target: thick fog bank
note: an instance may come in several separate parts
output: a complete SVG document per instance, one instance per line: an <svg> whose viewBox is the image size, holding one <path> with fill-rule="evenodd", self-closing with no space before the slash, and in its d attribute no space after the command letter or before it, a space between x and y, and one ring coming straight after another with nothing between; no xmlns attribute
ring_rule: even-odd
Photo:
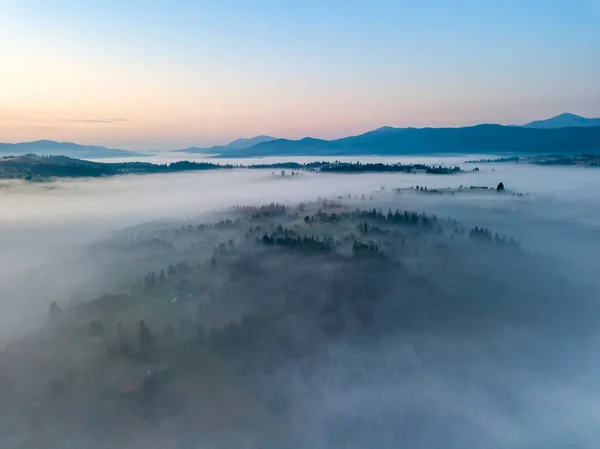
<svg viewBox="0 0 600 449"><path fill-rule="evenodd" d="M214 436L237 438L236 447L350 447L465 448L596 447L600 437L598 421L600 329L594 322L600 311L600 237L600 172L594 169L486 163L476 172L453 175L355 174L303 173L295 177L265 170L237 170L65 180L42 184L6 181L0 191L0 338L6 339L29 330L46 318L51 300L66 305L72 299L88 299L132 281L133 273L159 270L149 253L98 248L92 244L124 228L159 219L182 225L213 217L229 206L278 202L293 204L319 197L335 199L352 207L411 210L455 218L464 229L480 226L518 240L525 254L539 254L538 259L495 250L456 254L424 282L414 282L396 265L383 265L381 270L332 258L312 259L275 252L249 266L256 271L221 286L221 294L242 310L251 299L279 311L279 305L270 303L269 292L289 297L337 303L341 291L351 294L361 288L382 296L373 319L381 325L370 334L353 334L351 325L341 339L323 339L309 358L291 357L278 344L286 339L267 338L255 352L246 353L249 371L232 378L211 380L215 393L214 403L188 405L205 419L219 412L246 427L230 427L223 435L198 433L194 440L165 426L144 432L128 446L135 449L171 446L176 448L223 447ZM310 342L315 333L315 320L302 313L271 323L266 335ZM277 418L261 429L251 425L255 410L230 392L242 387L274 397L271 412ZM431 189L477 186L495 187L502 181L509 192L456 191L453 195L432 193ZM80 429L74 444L92 449L107 447ZM206 396L206 386L189 383L190 391ZM496 296L507 301L501 304L480 302ZM446 158L445 164L459 164L465 159ZM452 302L438 302L432 290ZM420 297L432 300L421 310ZM396 191L417 185L428 189ZM298 304L285 305L295 312Z"/></svg>
<svg viewBox="0 0 600 449"><path fill-rule="evenodd" d="M450 216L469 225L483 226L519 239L525 248L570 261L566 265L573 274L591 282L600 263L598 257L600 221L600 203L596 200L600 187L600 177L595 169L502 164L482 164L479 172L440 176L420 174L331 174L306 172L296 177L275 175L269 170L241 170L113 177L102 179L58 180L52 183L30 184L19 182L4 182L0 194L0 253L2 306L11 313L3 313L1 320L4 333L35 312L44 313L50 299L59 299L61 295L70 294L94 276L97 269L95 258L80 253L85 245L123 227L161 218L180 219L241 204L254 204L277 201L291 204L320 197L332 198L367 195L385 188L385 193L374 196L375 207L433 212L443 216ZM393 194L392 189L418 185L432 188L480 186L494 187L502 181L507 189L528 195L524 197L462 194L453 196ZM465 158L444 158L446 164L461 164Z"/></svg>

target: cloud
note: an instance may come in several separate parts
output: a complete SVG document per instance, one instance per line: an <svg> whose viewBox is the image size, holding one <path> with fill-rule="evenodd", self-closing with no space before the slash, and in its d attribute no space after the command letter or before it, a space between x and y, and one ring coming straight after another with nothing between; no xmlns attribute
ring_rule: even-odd
<svg viewBox="0 0 600 449"><path fill-rule="evenodd" d="M126 120L122 118L116 118L114 119L75 119L72 121L83 123L88 123L107 124L111 124L117 122L122 122Z"/></svg>

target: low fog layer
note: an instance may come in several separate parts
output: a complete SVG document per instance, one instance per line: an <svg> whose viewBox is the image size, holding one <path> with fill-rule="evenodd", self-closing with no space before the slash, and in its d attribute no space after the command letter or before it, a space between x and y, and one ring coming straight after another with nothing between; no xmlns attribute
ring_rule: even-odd
<svg viewBox="0 0 600 449"><path fill-rule="evenodd" d="M436 288L455 299L464 291L465 303L457 302L455 309L425 309L409 316L375 317L386 325L361 338L349 331L339 338L325 341L308 359L290 357L257 376L261 354L253 352L247 368L251 376L229 379L234 383L248 380L250 390L273 391L285 405L271 405L267 412L282 418L263 427L231 427L230 434L240 436L235 447L279 447L272 427L285 429L278 440L289 448L292 441L299 447L414 447L437 448L518 447L594 447L600 436L598 417L600 365L596 362L598 334L592 315L599 311L600 221L600 177L595 169L486 163L478 172L446 176L394 174L342 174L308 173L292 177L261 170L245 170L117 177L35 184L5 181L0 189L0 265L1 337L5 342L45 324L50 301L56 301L63 307L120 289L149 271L160 271L155 255L144 251L126 252L97 244L132 227L127 233L220 220L228 207L276 202L292 205L328 197L352 208L406 210L452 218L463 228L483 227L517 240L525 256L485 250L466 255L454 274L450 265L428 278L427 267L434 262L420 256L418 272ZM415 302L417 298L403 298L402 289L428 296L427 289L401 277L394 271L372 271L371 264L349 266L327 258L308 261L282 252L254 264L276 278L290 280L279 287L291 297L308 280L310 294L322 283L325 301L332 301L346 283L360 290L362 277L383 288L373 293L382 297L381 313L393 311L394 298ZM165 426L140 433L133 447L200 447ZM529 314L513 316L498 305L498 315L468 302L478 294L494 296L494 289L515 292L511 300ZM516 195L473 192L440 195L411 190L393 191L414 186L435 188L482 186L495 187L499 182ZM283 325L281 338L299 338L316 332L312 320L298 314ZM252 279L234 278L230 292L222 285L223 298L241 295L238 289L245 285L249 305L254 292L267 295ZM206 328L225 325L245 303L240 301L203 324ZM239 396L229 402L215 402L214 407L236 413L253 413ZM82 430L78 442L95 447ZM473 285L466 282L465 266L472 270ZM216 232L214 246L229 235ZM460 164L464 158L444 159L447 164ZM270 445L261 440L268 433Z"/></svg>

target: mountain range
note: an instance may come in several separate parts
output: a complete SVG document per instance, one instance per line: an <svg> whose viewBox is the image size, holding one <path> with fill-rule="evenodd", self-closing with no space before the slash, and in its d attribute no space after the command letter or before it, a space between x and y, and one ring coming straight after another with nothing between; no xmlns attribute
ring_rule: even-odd
<svg viewBox="0 0 600 449"><path fill-rule="evenodd" d="M49 140L37 140L39 141L15 143L0 143L0 154L13 155L35 154L40 155L59 155L91 159L144 156L144 155L135 152L117 149L110 149L102 146L82 145L70 142L60 142Z"/></svg>
<svg viewBox="0 0 600 449"><path fill-rule="evenodd" d="M564 113L549 119L532 122L522 126L527 128L548 129L571 127L583 127L600 126L600 118L587 118L569 113Z"/></svg>
<svg viewBox="0 0 600 449"><path fill-rule="evenodd" d="M386 127L355 136L332 140L326 140L307 138L297 140L279 139L261 143L245 149L228 151L217 156L231 158L274 156L306 156L327 155L332 156L377 155L381 156L410 154L471 153L500 154L512 153L533 154L575 154L600 152L600 126L557 128L536 128L488 124L458 128L396 128Z"/></svg>
<svg viewBox="0 0 600 449"><path fill-rule="evenodd" d="M205 148L193 147L174 151L180 153L199 153L224 158L238 158L272 156L335 156L390 155L445 153L476 153L499 154L513 153L530 154L567 154L600 153L600 118L584 118L567 112L546 120L536 121L520 126L508 126L488 124L455 128L397 128L386 126L360 135L331 140L325 140L308 137L298 140L284 139L263 135L255 137L235 139L232 143ZM61 155L78 158L91 159L122 157L140 157L145 155L135 152L96 146L46 140L16 143L0 143L0 155L22 155L32 153L40 155Z"/></svg>
<svg viewBox="0 0 600 449"><path fill-rule="evenodd" d="M223 147L212 147L211 151L202 151L224 158L245 157L322 155L338 156L359 155L390 155L444 153L514 153L539 154L596 153L600 152L600 118L586 118L568 113L564 113L555 117L530 123L520 126L508 126L488 124L456 128L396 128L387 126L360 135L331 140L316 139L309 137L298 140L268 138L242 139L246 145L235 147L233 143Z"/></svg>
<svg viewBox="0 0 600 449"><path fill-rule="evenodd" d="M226 145L218 145L205 148L196 147L192 147L184 149L176 150L174 152L194 153L211 154L219 154L231 150L240 150L249 148L260 143L276 140L278 138L264 135L248 138L239 138Z"/></svg>

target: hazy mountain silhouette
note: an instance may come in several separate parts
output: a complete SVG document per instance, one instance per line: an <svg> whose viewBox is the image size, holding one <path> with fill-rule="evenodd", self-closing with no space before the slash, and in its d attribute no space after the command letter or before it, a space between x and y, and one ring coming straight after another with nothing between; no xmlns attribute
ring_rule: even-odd
<svg viewBox="0 0 600 449"><path fill-rule="evenodd" d="M532 154L567 154L600 153L600 119L589 119L570 114L562 114L550 119L530 123L523 126L506 126L490 124L456 128L397 128L386 126L363 134L332 140L326 140L307 137L299 140L281 139L263 135L250 138L240 138L226 145L203 148L195 147L179 150L175 152L215 154L219 157L303 156L402 155L406 154L481 153L496 154L509 153ZM140 153L104 147L46 140L13 144L0 142L0 155L23 155L33 153L41 155L61 155L79 158L102 158L144 156Z"/></svg>
<svg viewBox="0 0 600 449"><path fill-rule="evenodd" d="M583 127L600 126L600 118L587 118L569 113L564 113L557 116L544 120L534 121L523 126L527 128L549 129L554 128L577 127Z"/></svg>
<svg viewBox="0 0 600 449"><path fill-rule="evenodd" d="M230 150L240 150L248 148L260 143L276 140L276 138L270 136L263 135L250 138L239 138L226 145L218 145L206 148L194 147L187 148L185 149L175 150L175 152L193 153L202 153L215 154Z"/></svg>
<svg viewBox="0 0 600 449"><path fill-rule="evenodd" d="M229 151L219 157L288 156L317 155L325 156L360 155L391 155L445 153L492 153L558 154L595 153L600 152L600 127L582 127L543 129L487 124L458 128L399 128L385 127L359 135L329 141L309 138L298 140L278 139L261 143L245 149Z"/></svg>
<svg viewBox="0 0 600 449"><path fill-rule="evenodd" d="M39 141L17 143L13 144L9 143L0 143L0 154L15 155L22 155L34 153L40 155L60 155L81 158L100 158L123 157L141 156L140 153L117 149L110 149L102 146L82 145L70 142L60 142L49 140L37 140Z"/></svg>

